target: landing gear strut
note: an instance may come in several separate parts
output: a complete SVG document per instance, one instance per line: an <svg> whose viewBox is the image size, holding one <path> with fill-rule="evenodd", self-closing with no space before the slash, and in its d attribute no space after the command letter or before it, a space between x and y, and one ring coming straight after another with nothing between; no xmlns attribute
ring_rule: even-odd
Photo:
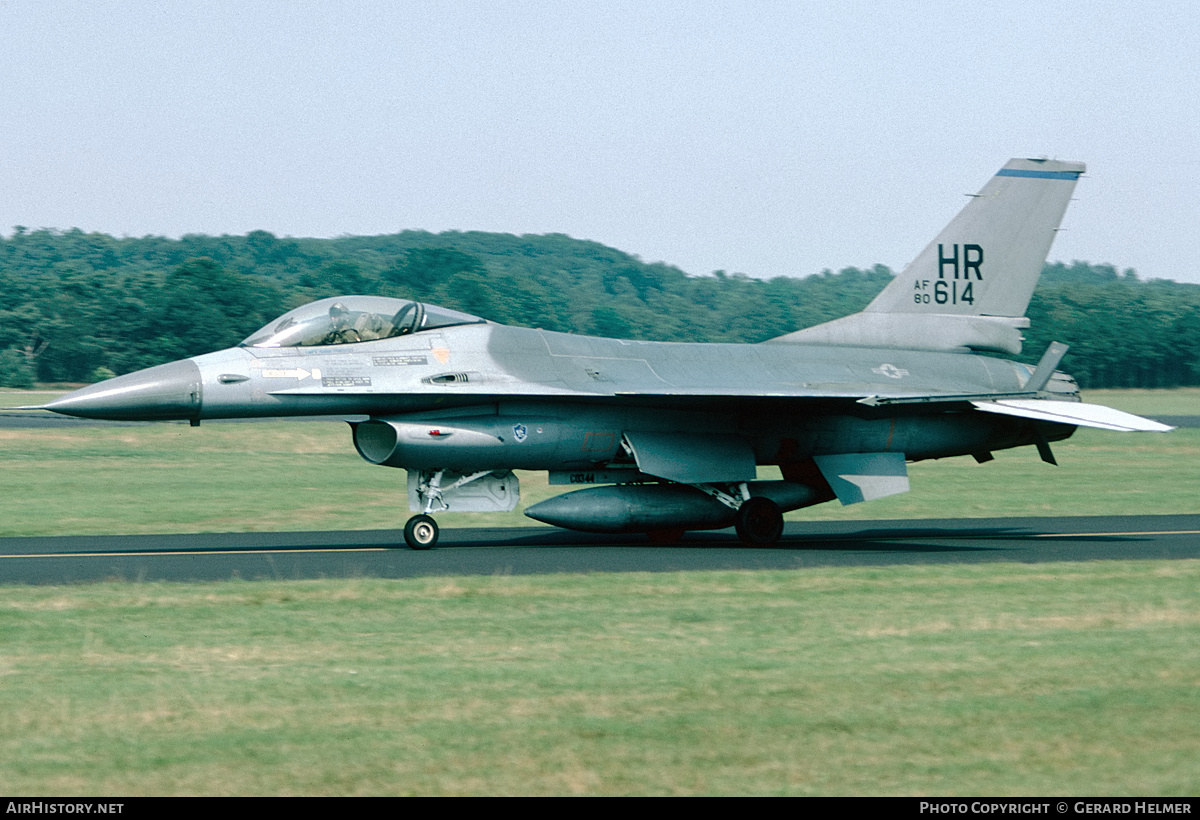
<svg viewBox="0 0 1200 820"><path fill-rule="evenodd" d="M782 511L774 501L764 497L752 497L745 501L738 509L735 521L735 528L741 542L746 546L769 547L777 543L782 534L784 524Z"/></svg>
<svg viewBox="0 0 1200 820"><path fill-rule="evenodd" d="M410 518L404 527L404 537L407 544L413 550L427 550L432 548L437 542L439 534L439 527L431 515L420 514Z"/></svg>

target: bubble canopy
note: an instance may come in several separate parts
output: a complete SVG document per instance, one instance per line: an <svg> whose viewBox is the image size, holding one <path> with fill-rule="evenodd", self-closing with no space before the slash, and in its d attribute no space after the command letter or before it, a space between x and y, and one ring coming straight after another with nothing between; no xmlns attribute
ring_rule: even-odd
<svg viewBox="0 0 1200 820"><path fill-rule="evenodd" d="M486 322L482 318L446 308L406 300L374 296L346 296L323 299L289 311L243 340L239 346L263 348L324 346L356 343L396 337L436 328Z"/></svg>

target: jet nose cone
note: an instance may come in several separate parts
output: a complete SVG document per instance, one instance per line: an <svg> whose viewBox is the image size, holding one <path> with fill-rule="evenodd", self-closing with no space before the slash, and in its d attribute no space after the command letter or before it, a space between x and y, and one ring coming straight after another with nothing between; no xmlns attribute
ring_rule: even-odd
<svg viewBox="0 0 1200 820"><path fill-rule="evenodd" d="M199 420L201 406L202 382L199 368L191 359L185 359L124 375L75 391L43 405L44 409L67 415L104 420L169 420L180 419Z"/></svg>

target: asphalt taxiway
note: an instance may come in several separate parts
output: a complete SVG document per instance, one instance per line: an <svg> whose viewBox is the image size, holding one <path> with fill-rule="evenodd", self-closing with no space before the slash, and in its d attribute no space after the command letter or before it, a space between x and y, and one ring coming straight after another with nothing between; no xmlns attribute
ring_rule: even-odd
<svg viewBox="0 0 1200 820"><path fill-rule="evenodd" d="M546 527L484 528L443 528L438 548L428 551L407 550L400 530L67 537L0 537L0 584L72 584L107 580L140 581L197 581L363 577L396 578L426 576L757 569L945 563L1091 561L1200 558L1200 515L958 519L791 523L777 547L762 549L741 547L732 531L690 533L676 545L655 545L638 536L587 535Z"/></svg>

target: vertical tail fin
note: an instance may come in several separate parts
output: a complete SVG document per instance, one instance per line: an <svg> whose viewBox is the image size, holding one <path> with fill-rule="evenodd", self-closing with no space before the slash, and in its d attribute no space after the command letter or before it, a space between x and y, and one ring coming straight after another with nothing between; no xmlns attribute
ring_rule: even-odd
<svg viewBox="0 0 1200 820"><path fill-rule="evenodd" d="M779 341L946 350L976 349L1015 353L1020 351L1021 327L1029 326L1024 314L1078 178L1085 170L1084 163L1047 160L1011 159L968 203L940 234L860 313L780 337Z"/></svg>
<svg viewBox="0 0 1200 820"><path fill-rule="evenodd" d="M1009 161L900 275L866 308L866 312L974 315L1022 317L1026 309L1077 180L1086 168L1082 163L1041 160L1015 159Z"/></svg>

